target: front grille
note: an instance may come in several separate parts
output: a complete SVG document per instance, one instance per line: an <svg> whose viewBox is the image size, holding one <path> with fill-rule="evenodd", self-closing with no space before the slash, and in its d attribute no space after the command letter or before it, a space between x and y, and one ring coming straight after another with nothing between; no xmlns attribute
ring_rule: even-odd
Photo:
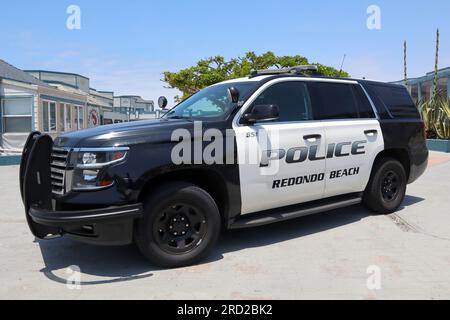
<svg viewBox="0 0 450 320"><path fill-rule="evenodd" d="M66 171L68 159L69 152L64 149L55 147L52 149L51 160L51 176L52 192L55 194L61 195L65 193L65 183Z"/></svg>

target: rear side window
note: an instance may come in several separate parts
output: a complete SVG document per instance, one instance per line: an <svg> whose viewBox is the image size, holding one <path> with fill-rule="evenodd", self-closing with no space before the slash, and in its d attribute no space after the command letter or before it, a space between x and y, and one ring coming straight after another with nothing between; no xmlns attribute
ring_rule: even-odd
<svg viewBox="0 0 450 320"><path fill-rule="evenodd" d="M261 94L253 103L253 105L264 105L273 104L278 106L280 115L278 122L286 122L299 121L312 120L311 102L306 84L298 81L292 81L290 82L283 82L272 85Z"/></svg>
<svg viewBox="0 0 450 320"><path fill-rule="evenodd" d="M314 118L320 120L345 119L370 118L374 118L375 116L369 102L361 89L352 84L319 82L313 82L308 84L310 91L314 114Z"/></svg>
<svg viewBox="0 0 450 320"><path fill-rule="evenodd" d="M367 86L369 94L373 97L374 102L382 118L420 118L419 112L406 88L394 86L368 84Z"/></svg>

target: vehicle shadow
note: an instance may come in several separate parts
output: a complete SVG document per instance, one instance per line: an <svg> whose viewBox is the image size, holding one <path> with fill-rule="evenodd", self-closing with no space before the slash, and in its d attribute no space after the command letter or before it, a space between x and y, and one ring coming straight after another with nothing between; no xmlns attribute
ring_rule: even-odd
<svg viewBox="0 0 450 320"><path fill-rule="evenodd" d="M38 240L45 266L41 271L50 280L66 284L68 275L64 272L71 266L77 266L83 275L88 275L95 279L99 277L103 280L82 281L81 285L93 285L134 280L151 277L155 271L162 270L149 264L134 245L118 247L100 247L79 243L67 238L61 238L50 241ZM349 207L264 226L237 230L231 230L224 232L209 258L202 263L209 263L223 259L223 255L230 252L234 252L249 248L266 246L344 226L361 220L370 216L370 212L360 204ZM406 196L401 208L413 205L425 199L412 196Z"/></svg>

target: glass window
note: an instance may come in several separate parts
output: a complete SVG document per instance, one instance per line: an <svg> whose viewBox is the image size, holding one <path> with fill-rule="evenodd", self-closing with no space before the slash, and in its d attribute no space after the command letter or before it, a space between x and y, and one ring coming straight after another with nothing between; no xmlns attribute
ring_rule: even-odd
<svg viewBox="0 0 450 320"><path fill-rule="evenodd" d="M64 132L65 130L65 105L62 103L60 103L59 106L59 112L58 131L60 132Z"/></svg>
<svg viewBox="0 0 450 320"><path fill-rule="evenodd" d="M65 127L66 131L71 131L72 129L72 118L71 105L69 104L65 104Z"/></svg>
<svg viewBox="0 0 450 320"><path fill-rule="evenodd" d="M2 102L0 114L3 114L3 132L8 133L24 133L32 131L32 98L25 97L23 98L5 98Z"/></svg>
<svg viewBox="0 0 450 320"><path fill-rule="evenodd" d="M418 85L416 84L410 86L410 93L412 97L416 104L418 102L419 98L419 94Z"/></svg>
<svg viewBox="0 0 450 320"><path fill-rule="evenodd" d="M437 84L437 93L440 97L444 97L444 98L448 96L448 78L439 78Z"/></svg>
<svg viewBox="0 0 450 320"><path fill-rule="evenodd" d="M27 133L32 131L32 122L30 117L5 117L4 120L4 132L11 133Z"/></svg>
<svg viewBox="0 0 450 320"><path fill-rule="evenodd" d="M315 118L324 120L331 119L344 119L367 118L373 118L374 116L366 97L362 96L361 93L356 90L354 85L350 84L340 83L314 82L309 84L313 104L314 108Z"/></svg>
<svg viewBox="0 0 450 320"><path fill-rule="evenodd" d="M51 104L50 102L50 112L49 116L50 122L50 131L52 132L56 131L56 103L52 102Z"/></svg>
<svg viewBox="0 0 450 320"><path fill-rule="evenodd" d="M205 88L182 102L166 114L165 118L204 118L208 119L213 118L225 118L231 111L235 105L228 97L228 88L233 87L239 90L241 99L245 99L247 94L256 83L251 82L237 82L233 83L228 83L215 85Z"/></svg>
<svg viewBox="0 0 450 320"><path fill-rule="evenodd" d="M44 101L43 104L43 131L48 132L49 130L49 120L48 116L49 112L49 103L46 101Z"/></svg>
<svg viewBox="0 0 450 320"><path fill-rule="evenodd" d="M54 102L43 101L43 131L46 132L56 132L56 121L57 123L56 116L56 103Z"/></svg>
<svg viewBox="0 0 450 320"><path fill-rule="evenodd" d="M427 101L431 99L431 97L433 82L431 81L425 81L420 84L421 98L422 100Z"/></svg>
<svg viewBox="0 0 450 320"><path fill-rule="evenodd" d="M31 116L31 112L32 100L29 98L6 98L5 101L3 114L6 115L24 115Z"/></svg>
<svg viewBox="0 0 450 320"><path fill-rule="evenodd" d="M73 129L76 130L80 130L84 128L84 107L80 106L73 106Z"/></svg>
<svg viewBox="0 0 450 320"><path fill-rule="evenodd" d="M312 120L311 102L306 84L298 81L292 81L290 82L283 82L275 84L266 89L253 103L253 106L258 105L268 105L272 104L278 106L280 115L279 122L299 121Z"/></svg>
<svg viewBox="0 0 450 320"><path fill-rule="evenodd" d="M78 130L80 130L84 128L84 107L80 106L78 108Z"/></svg>
<svg viewBox="0 0 450 320"><path fill-rule="evenodd" d="M371 118L375 118L375 114L373 109L366 94L363 90L360 85L353 85L355 96L357 103L357 107L358 113L360 118L365 118L369 119Z"/></svg>
<svg viewBox="0 0 450 320"><path fill-rule="evenodd" d="M405 87L401 87L384 85L370 85L382 104L389 112L390 116L397 118L420 118L419 113L409 93Z"/></svg>

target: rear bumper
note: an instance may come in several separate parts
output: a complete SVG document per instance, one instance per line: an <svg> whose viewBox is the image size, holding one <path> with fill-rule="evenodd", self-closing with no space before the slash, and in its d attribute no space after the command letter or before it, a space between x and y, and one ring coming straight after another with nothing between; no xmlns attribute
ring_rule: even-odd
<svg viewBox="0 0 450 320"><path fill-rule="evenodd" d="M35 223L45 226L58 228L61 235L66 235L79 241L87 243L103 245L125 245L132 242L134 221L142 216L142 204L135 204L123 206L91 210L73 211L54 211L40 208L33 206L29 209L28 214Z"/></svg>
<svg viewBox="0 0 450 320"><path fill-rule="evenodd" d="M410 172L408 182L408 184L412 183L418 179L425 171L427 169L429 156L429 152L426 148L422 150L420 151L422 152L415 152L410 155L411 163Z"/></svg>

